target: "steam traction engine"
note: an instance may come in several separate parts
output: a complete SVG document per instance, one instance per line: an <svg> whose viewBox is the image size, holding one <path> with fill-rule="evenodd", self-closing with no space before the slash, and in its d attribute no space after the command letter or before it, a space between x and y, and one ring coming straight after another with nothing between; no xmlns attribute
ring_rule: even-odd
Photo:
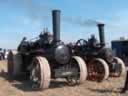
<svg viewBox="0 0 128 96"><path fill-rule="evenodd" d="M73 85L81 83L85 81L87 76L87 70L86 65L84 61L81 57L77 56L72 56L72 52L71 49L60 40L60 11L58 10L54 10L52 11L53 23L53 35L51 35L47 32L42 33L39 35L39 39L38 39L33 42L27 41L26 38L23 38L23 39L18 47L18 52L14 53L11 50L8 56L8 72L10 75L11 76L16 76L22 73L23 73L27 76L30 77L30 81L32 81L32 86L36 87L37 88L43 88L41 89L48 88L49 86L51 78L52 79L61 78L65 78L69 83L69 84Z"/></svg>
<svg viewBox="0 0 128 96"><path fill-rule="evenodd" d="M98 24L99 34L100 39L100 43L98 43L98 42L94 35L92 35L90 39L87 41L83 39L78 40L75 45L72 46L72 51L73 49L74 55L75 55L79 56L83 58L87 64L88 74L88 79L93 80L95 80L99 82L104 80L108 78L109 74L111 76L115 76L117 77L121 75L122 74L124 74L125 70L125 65L121 59L117 57L114 57L113 52L112 54L112 49L105 46L106 44L105 45L104 32L104 24Z"/></svg>

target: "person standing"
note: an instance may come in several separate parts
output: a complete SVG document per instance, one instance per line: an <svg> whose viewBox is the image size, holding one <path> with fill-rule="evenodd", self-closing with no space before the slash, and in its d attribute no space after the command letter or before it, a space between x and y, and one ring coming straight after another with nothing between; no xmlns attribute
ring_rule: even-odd
<svg viewBox="0 0 128 96"><path fill-rule="evenodd" d="M126 67L126 77L124 86L122 90L121 89L121 93L125 93L128 89L128 67Z"/></svg>

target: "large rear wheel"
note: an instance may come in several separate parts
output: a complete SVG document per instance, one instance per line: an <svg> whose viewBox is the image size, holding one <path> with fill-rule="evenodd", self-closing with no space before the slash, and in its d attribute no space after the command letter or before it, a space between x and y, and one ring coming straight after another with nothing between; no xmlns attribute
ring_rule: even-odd
<svg viewBox="0 0 128 96"><path fill-rule="evenodd" d="M36 89L45 89L49 87L50 83L51 76L51 72L49 64L46 58L45 57L37 56L39 57L35 57L32 62L32 68L30 74L30 79L32 82L32 87Z"/></svg>
<svg viewBox="0 0 128 96"><path fill-rule="evenodd" d="M87 69L86 64L82 58L77 56L73 56L73 57L70 64L70 68L75 69L75 72L73 76L70 76L66 78L70 86L71 85L75 85L83 83L86 79L87 77Z"/></svg>
<svg viewBox="0 0 128 96"><path fill-rule="evenodd" d="M109 68L107 64L104 60L99 58L96 58L94 59L90 62L88 64L88 77L89 79L94 81L101 82L109 77Z"/></svg>

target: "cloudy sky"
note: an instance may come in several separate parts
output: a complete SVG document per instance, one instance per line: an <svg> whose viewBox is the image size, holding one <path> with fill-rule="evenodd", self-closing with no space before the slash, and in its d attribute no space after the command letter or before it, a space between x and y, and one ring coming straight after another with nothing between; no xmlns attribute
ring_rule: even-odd
<svg viewBox="0 0 128 96"><path fill-rule="evenodd" d="M88 37L92 34L96 34L97 38L98 36L98 32L96 24L96 22L102 22L106 24L105 28L105 32L106 42L111 42L111 40L115 39L119 39L120 37L124 37L128 38L127 33L128 35L128 5L127 7L128 1L126 0L0 0L0 47L5 48L16 48L23 36L25 36L29 39L33 38L38 36L39 34L43 29L43 27L48 27L49 31L52 32L51 10L56 9L62 10L61 11L61 39L67 43L70 42L74 42L79 39L81 38L88 39Z"/></svg>

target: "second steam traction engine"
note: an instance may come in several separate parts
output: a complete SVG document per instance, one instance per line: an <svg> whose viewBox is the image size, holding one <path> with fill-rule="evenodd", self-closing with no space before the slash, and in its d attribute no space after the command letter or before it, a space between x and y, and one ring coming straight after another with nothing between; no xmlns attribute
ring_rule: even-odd
<svg viewBox="0 0 128 96"><path fill-rule="evenodd" d="M69 46L72 48L73 54L79 56L83 58L87 64L88 74L88 78L92 80L101 81L102 81L108 78L109 75L114 76L121 76L119 75L124 74L125 70L125 65L121 59L117 57L114 57L113 53L111 48L107 47L106 46L104 36L104 24L98 24L99 34L100 41L99 43L97 39L96 39L94 35L92 35L90 39L86 40L82 39L80 39L74 44L76 45Z"/></svg>

